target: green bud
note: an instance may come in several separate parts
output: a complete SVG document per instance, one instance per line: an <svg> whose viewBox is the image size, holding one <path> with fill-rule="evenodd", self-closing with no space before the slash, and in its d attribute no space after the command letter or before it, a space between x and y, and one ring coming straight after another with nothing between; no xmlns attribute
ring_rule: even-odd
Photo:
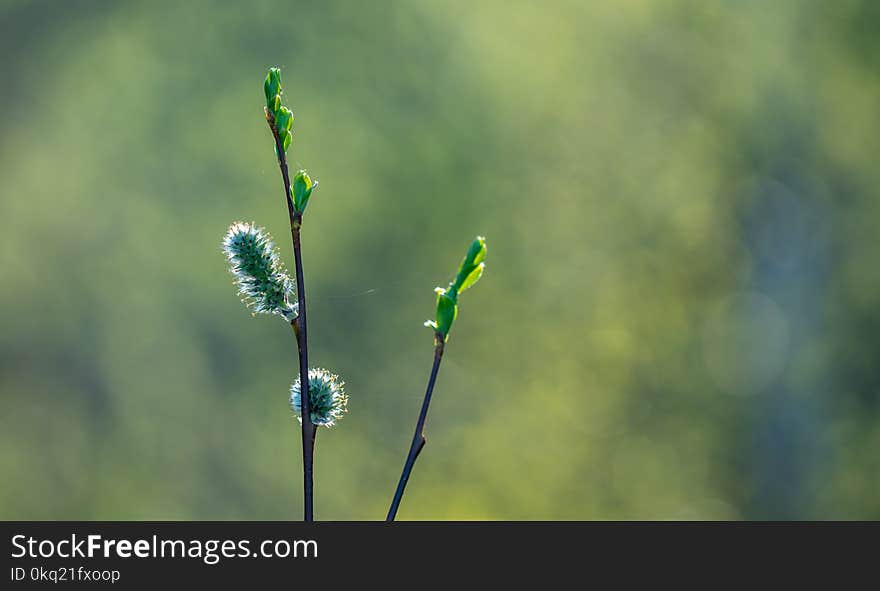
<svg viewBox="0 0 880 591"><path fill-rule="evenodd" d="M471 245L459 268L456 278L452 285L459 294L476 283L481 276L485 265L482 261L486 258L487 249L484 237L477 236Z"/></svg>
<svg viewBox="0 0 880 591"><path fill-rule="evenodd" d="M475 265L480 264L485 258L487 250L485 238L481 236L477 236L472 243L462 264Z"/></svg>
<svg viewBox="0 0 880 591"><path fill-rule="evenodd" d="M425 322L425 326L432 328L435 332L443 336L444 340L448 339L449 332L458 312L458 296L463 292L473 286L481 277L485 268L484 260L487 252L485 238L478 236L472 243L466 255L461 263L455 280L451 282L447 288L436 288L437 302L436 319Z"/></svg>
<svg viewBox="0 0 880 591"><path fill-rule="evenodd" d="M270 68L264 83L264 90L268 107L273 113L278 107L274 107L275 99L281 92L281 73L280 69L276 67Z"/></svg>
<svg viewBox="0 0 880 591"><path fill-rule="evenodd" d="M295 174L293 183L294 205L296 210L301 213L305 211L309 198L313 189L317 186L317 182L313 182L305 170L300 170Z"/></svg>
<svg viewBox="0 0 880 591"><path fill-rule="evenodd" d="M286 107L282 106L275 112L275 122L276 130L281 134L291 129L293 117L292 112Z"/></svg>
<svg viewBox="0 0 880 591"><path fill-rule="evenodd" d="M485 267L485 263L481 263L473 268L469 274L462 280L458 292L460 294L475 284L481 277Z"/></svg>
<svg viewBox="0 0 880 591"><path fill-rule="evenodd" d="M457 315L458 309L456 299L448 291L438 287L435 291L437 294L436 325L436 331L441 334L446 338Z"/></svg>
<svg viewBox="0 0 880 591"><path fill-rule="evenodd" d="M292 134L288 131L284 131L280 132L280 136L282 143L282 148L285 153L288 149L292 140Z"/></svg>

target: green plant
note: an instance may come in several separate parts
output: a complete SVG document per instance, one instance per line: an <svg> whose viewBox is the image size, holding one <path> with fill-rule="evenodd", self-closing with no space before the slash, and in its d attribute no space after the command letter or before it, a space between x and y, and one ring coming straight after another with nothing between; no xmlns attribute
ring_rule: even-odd
<svg viewBox="0 0 880 591"><path fill-rule="evenodd" d="M292 328L297 340L299 373L290 390L290 403L301 424L303 463L304 521L314 521L314 495L313 474L315 441L318 426L332 427L347 411L348 398L342 381L335 375L322 368L309 368L308 354L306 297L301 248L301 237L304 215L312 193L318 185L305 170L296 171L291 182L287 161L287 152L292 142L293 113L282 102L281 71L271 67L264 82L265 104L264 111L274 142L275 152L282 178L289 220L294 256L295 279L290 279L268 232L252 223L236 222L229 227L222 244L233 276L243 302L256 313L274 314L283 318ZM425 323L434 330L435 356L428 387L417 424L416 433L387 520L394 519L415 460L425 443L423 430L429 404L446 341L458 311L458 296L481 278L485 264L486 246L484 238L478 236L470 247L453 281L445 288L436 288L437 300L435 319Z"/></svg>
<svg viewBox="0 0 880 591"><path fill-rule="evenodd" d="M452 325L458 314L458 298L461 293L474 285L481 278L485 265L484 261L487 251L485 238L478 236L471 245L461 264L454 280L446 288L436 287L437 300L435 319L426 321L424 325L434 330L434 359L427 387L413 437L400 479L387 515L385 520L394 521L414 464L426 442L424 427L439 368Z"/></svg>

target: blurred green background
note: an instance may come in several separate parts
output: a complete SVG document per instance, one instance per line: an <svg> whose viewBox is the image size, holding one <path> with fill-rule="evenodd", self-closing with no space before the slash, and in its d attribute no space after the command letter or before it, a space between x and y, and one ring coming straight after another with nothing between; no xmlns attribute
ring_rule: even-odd
<svg viewBox="0 0 880 591"><path fill-rule="evenodd" d="M262 111L265 68L283 66L287 100L296 115L290 159L320 180L303 227L311 360L344 376L351 412L337 427L317 435L316 516L323 520L383 519L403 463L431 363L431 333L420 324L433 313L433 287L447 283L474 234L489 238L488 272L466 295L443 362L427 428L428 437L399 514L402 519L699 519L880 518L880 166L880 5L870 0L510 2L103 2L0 1L0 464L0 519L300 519L301 467L298 425L287 405L287 390L298 369L291 330L276 318L250 316L237 300L219 241L232 220L253 220L271 230L290 267L292 259L280 178Z"/></svg>

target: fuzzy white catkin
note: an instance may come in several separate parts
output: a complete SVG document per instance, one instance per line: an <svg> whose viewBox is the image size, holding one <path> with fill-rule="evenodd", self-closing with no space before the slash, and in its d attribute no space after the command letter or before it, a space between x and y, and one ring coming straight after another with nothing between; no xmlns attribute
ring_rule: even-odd
<svg viewBox="0 0 880 591"><path fill-rule="evenodd" d="M230 227L222 242L222 246L243 302L256 313L277 314L289 322L297 317L297 305L294 299L294 283L286 271L269 234L262 228L252 223L235 222Z"/></svg>
<svg viewBox="0 0 880 591"><path fill-rule="evenodd" d="M311 368L308 373L309 377L309 390L310 416L314 424L332 427L347 411L348 397L344 389L344 383L335 375L324 369L318 368ZM302 399L299 376L290 387L290 404L301 422L301 409Z"/></svg>

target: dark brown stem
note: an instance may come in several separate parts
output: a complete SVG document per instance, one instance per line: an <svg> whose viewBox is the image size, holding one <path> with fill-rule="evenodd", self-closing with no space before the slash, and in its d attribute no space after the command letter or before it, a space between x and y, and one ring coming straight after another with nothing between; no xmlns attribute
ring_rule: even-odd
<svg viewBox="0 0 880 591"><path fill-rule="evenodd" d="M298 346L300 369L300 386L302 405L301 409L304 481L304 521L309 522L313 521L313 463L316 428L311 419L308 371L308 355L305 293L301 255L300 236L299 227L293 233L293 239L296 273L297 294L299 307L297 320L298 332L297 342Z"/></svg>
<svg viewBox="0 0 880 591"><path fill-rule="evenodd" d="M410 475L416 460L425 444L426 440L424 433L424 428L432 394L444 350L445 340L444 335L436 334L435 342L434 360L425 395L411 444L400 479L385 521L394 521Z"/></svg>
<svg viewBox="0 0 880 591"><path fill-rule="evenodd" d="M296 211L293 202L286 155L280 138L275 127L272 115L267 108L266 117L275 142L277 155L283 179L294 253L298 309L298 317L292 323L297 339L299 357L301 402L304 491L304 521L313 522L313 462L316 428L311 419L308 371L308 347L307 336L306 303L300 240L302 221L302 214Z"/></svg>

